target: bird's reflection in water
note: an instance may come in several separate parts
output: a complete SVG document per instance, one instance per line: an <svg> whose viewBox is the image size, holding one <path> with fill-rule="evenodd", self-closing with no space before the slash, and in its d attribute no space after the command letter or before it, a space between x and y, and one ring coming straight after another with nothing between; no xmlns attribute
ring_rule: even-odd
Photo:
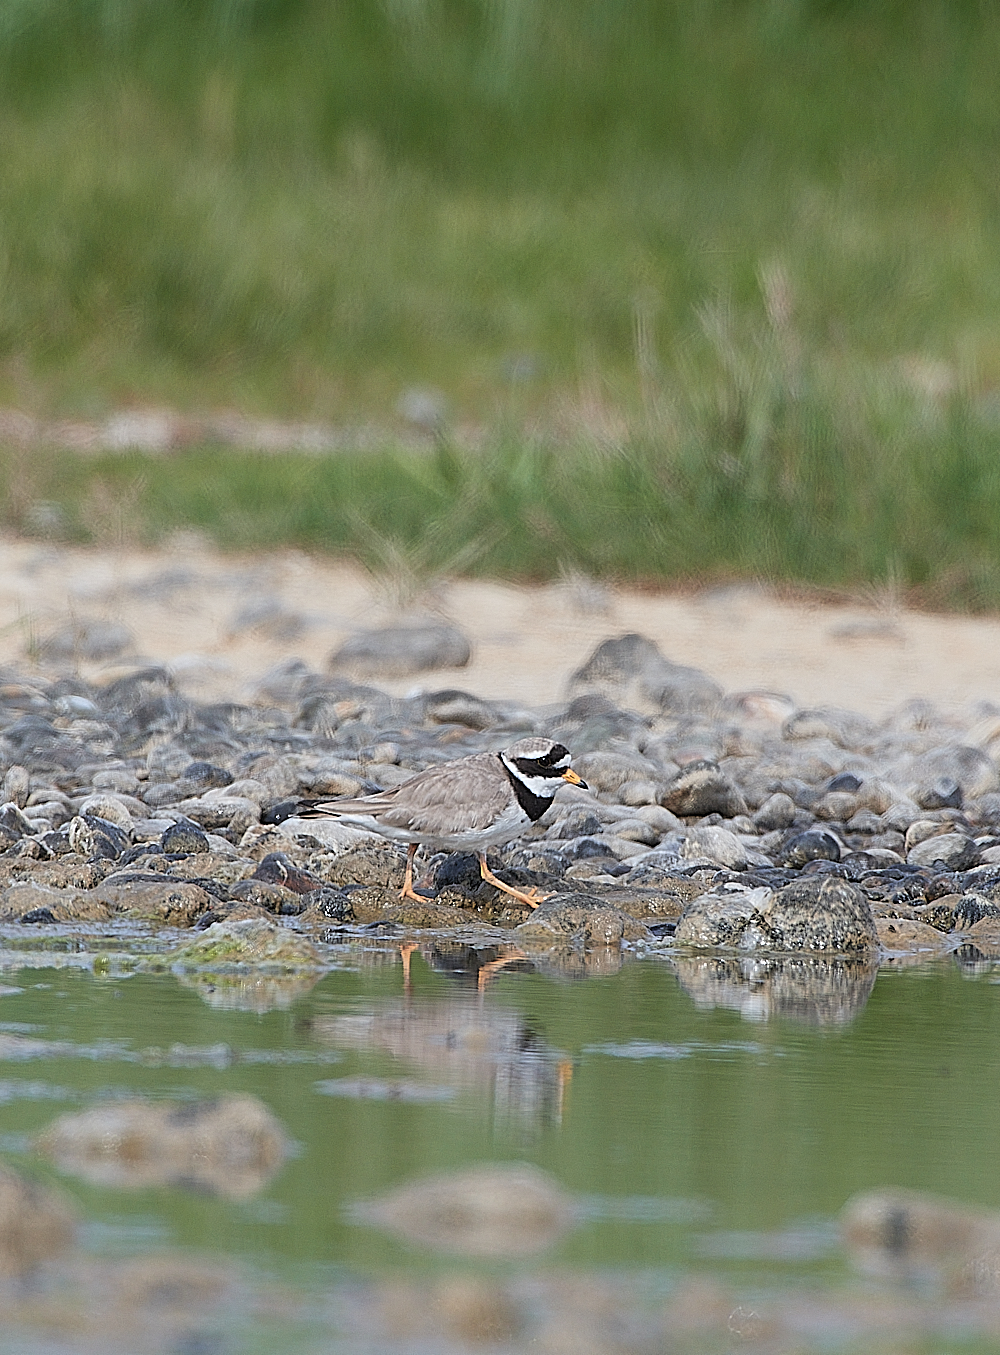
<svg viewBox="0 0 1000 1355"><path fill-rule="evenodd" d="M531 1134L561 1121L572 1068L571 1060L552 1047L518 1010L502 1004L486 991L489 980L500 971L531 970L531 962L515 947L475 947L458 943L437 942L402 947L406 972L402 999L381 1002L360 1013L316 1017L311 1024L314 1037L338 1049L389 1054L411 1073L436 1084L474 1093L489 1100L496 1125ZM420 995L419 976L412 973L412 960L417 951L426 964L454 980L451 992Z"/></svg>
<svg viewBox="0 0 1000 1355"><path fill-rule="evenodd" d="M759 1022L781 1017L816 1026L843 1026L857 1017L865 1007L874 984L878 967L875 957L793 955L766 957L735 957L701 956L676 958L672 961L680 984L699 1008L722 1007L737 1011L745 1020Z"/></svg>

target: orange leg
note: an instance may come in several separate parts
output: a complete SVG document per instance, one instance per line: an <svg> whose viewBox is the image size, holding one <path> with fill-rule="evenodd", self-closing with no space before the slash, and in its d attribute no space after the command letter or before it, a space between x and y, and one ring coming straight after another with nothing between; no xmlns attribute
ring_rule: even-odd
<svg viewBox="0 0 1000 1355"><path fill-rule="evenodd" d="M491 977L508 965L518 960L526 958L523 951L512 946L507 953L495 960L487 963L479 968L477 976L477 985L478 993L482 995Z"/></svg>
<svg viewBox="0 0 1000 1355"><path fill-rule="evenodd" d="M428 900L415 891L413 885L413 864L415 855L419 844L409 844L404 879L399 896L401 900L410 899L426 904Z"/></svg>
<svg viewBox="0 0 1000 1355"><path fill-rule="evenodd" d="M504 883L494 875L487 865L485 853L481 851L477 853L482 879L534 909L550 896L540 893L532 887L528 892L520 891Z"/></svg>
<svg viewBox="0 0 1000 1355"><path fill-rule="evenodd" d="M561 1122L568 1091L573 1074L573 1065L571 1060L565 1059L559 1061L557 1068L557 1089L556 1116L557 1122Z"/></svg>
<svg viewBox="0 0 1000 1355"><path fill-rule="evenodd" d="M420 948L414 943L403 943L400 947L400 952L403 970L403 990L404 996L409 997L411 990L410 963L411 955Z"/></svg>

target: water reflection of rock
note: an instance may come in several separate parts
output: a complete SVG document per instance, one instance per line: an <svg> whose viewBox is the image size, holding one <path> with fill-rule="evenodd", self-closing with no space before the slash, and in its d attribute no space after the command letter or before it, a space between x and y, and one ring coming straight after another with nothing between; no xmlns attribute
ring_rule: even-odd
<svg viewBox="0 0 1000 1355"><path fill-rule="evenodd" d="M420 948L424 958L444 969L462 985L449 993L425 997L413 992L399 1000L380 1003L363 1012L314 1018L311 1029L316 1038L338 1049L387 1053L434 1084L469 1090L489 1099L497 1122L535 1129L561 1120L564 1093L571 1074L570 1060L551 1047L519 1012L496 1001L491 994L477 990L478 978L488 966L507 962L509 957L467 947L452 946L442 949L431 945Z"/></svg>
<svg viewBox="0 0 1000 1355"><path fill-rule="evenodd" d="M351 1212L356 1221L382 1228L419 1247L476 1258L515 1258L531 1255L552 1245L576 1221L572 1200L551 1177L528 1163L479 1165L414 1182L373 1201L357 1204Z"/></svg>
<svg viewBox="0 0 1000 1355"><path fill-rule="evenodd" d="M843 1238L855 1264L866 1273L928 1282L944 1280L951 1293L1000 1295L1000 1212L919 1191L892 1187L862 1193L849 1200L840 1216Z"/></svg>
<svg viewBox="0 0 1000 1355"><path fill-rule="evenodd" d="M226 974L196 971L176 976L182 986L192 989L211 1007L220 1010L242 1011L262 1015L272 1010L287 1010L298 1000L310 992L322 975L314 970L294 974L270 975L254 972L243 974Z"/></svg>
<svg viewBox="0 0 1000 1355"><path fill-rule="evenodd" d="M232 1199L245 1199L260 1190L281 1166L289 1147L285 1131L263 1102L248 1094L232 1094L200 1101L155 1103L137 1100L111 1102L57 1118L36 1138L36 1147L60 1169L97 1185L130 1188L179 1185Z"/></svg>
<svg viewBox="0 0 1000 1355"><path fill-rule="evenodd" d="M863 1011L874 984L878 967L874 957L820 956L799 955L783 957L678 957L672 962L682 987L699 1008L725 1007L738 1012L747 1021L762 1022L778 1016L820 1026L843 1026Z"/></svg>

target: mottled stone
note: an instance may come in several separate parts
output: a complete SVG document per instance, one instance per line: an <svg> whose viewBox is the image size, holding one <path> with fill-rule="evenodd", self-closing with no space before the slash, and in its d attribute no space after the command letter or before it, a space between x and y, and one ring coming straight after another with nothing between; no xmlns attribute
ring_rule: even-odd
<svg viewBox="0 0 1000 1355"><path fill-rule="evenodd" d="M937 953L948 948L950 944L946 935L924 921L897 917L875 919L879 942L885 949L893 952L914 953L920 952Z"/></svg>
<svg viewBox="0 0 1000 1355"><path fill-rule="evenodd" d="M245 921L228 920L213 924L195 938L172 952L169 957L171 963L183 966L234 968L260 967L277 972L322 967L323 961L315 946L304 936L266 920L252 918Z"/></svg>
<svg viewBox="0 0 1000 1355"><path fill-rule="evenodd" d="M560 896L538 906L525 922L514 929L519 944L549 944L569 939L584 945L615 945L624 940L651 939L646 927L618 909L581 893Z"/></svg>
<svg viewBox="0 0 1000 1355"><path fill-rule="evenodd" d="M871 949L878 944L878 936L868 899L858 887L846 881L831 877L813 876L789 884L776 892L762 910L766 924L779 949L794 951L828 951L847 952Z"/></svg>

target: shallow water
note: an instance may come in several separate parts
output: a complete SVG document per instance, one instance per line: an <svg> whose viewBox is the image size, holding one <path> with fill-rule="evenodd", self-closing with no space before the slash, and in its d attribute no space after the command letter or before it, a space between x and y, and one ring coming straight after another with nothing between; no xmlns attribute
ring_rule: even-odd
<svg viewBox="0 0 1000 1355"><path fill-rule="evenodd" d="M4 1162L71 1195L83 1218L78 1251L53 1271L70 1266L78 1290L101 1285L101 1265L130 1257L178 1255L202 1269L227 1264L219 1302L131 1333L122 1348L192 1355L245 1351L546 1350L898 1350L1000 1349L1000 1299L960 1303L928 1277L864 1275L841 1241L836 1217L854 1192L902 1185L1000 1209L1000 971L952 959L910 968L796 978L793 1000L776 1001L780 975L683 963L659 954L574 983L517 963L484 976L475 955L456 945L415 951L406 984L398 945L343 947L334 969L314 982L137 973L61 951L53 969L43 953L0 971L0 1151ZM279 1118L294 1146L283 1166L242 1200L168 1184L138 1189L113 1188L58 1169L38 1153L32 1137L60 1115L127 1095L189 1100L225 1092L253 1092ZM549 1173L572 1198L573 1222L531 1256L481 1260L437 1250L375 1225L359 1204L434 1173L496 1162L529 1162ZM13 1324L0 1322L0 1351L117 1349L97 1319L84 1331L32 1316L19 1297ZM580 1287L604 1298L579 1339ZM500 1294L505 1317L479 1321L474 1314ZM459 1277L458 1319L440 1295ZM437 1302L439 1318L416 1311Z"/></svg>

